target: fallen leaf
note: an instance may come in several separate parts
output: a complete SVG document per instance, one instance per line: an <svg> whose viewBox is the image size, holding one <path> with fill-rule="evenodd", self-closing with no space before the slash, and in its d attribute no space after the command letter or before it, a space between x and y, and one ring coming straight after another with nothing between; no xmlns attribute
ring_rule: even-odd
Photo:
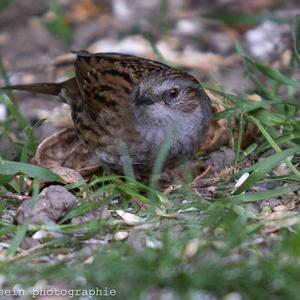
<svg viewBox="0 0 300 300"><path fill-rule="evenodd" d="M126 212L123 210L116 210L115 212L124 220L126 224L131 225L138 225L144 222L144 219L136 215Z"/></svg>
<svg viewBox="0 0 300 300"><path fill-rule="evenodd" d="M49 169L61 177L67 182L74 182L82 180L85 177L96 173L99 169L99 163L95 155L92 154L80 141L74 128L66 128L52 135L46 139L38 146L35 157L36 164Z"/></svg>

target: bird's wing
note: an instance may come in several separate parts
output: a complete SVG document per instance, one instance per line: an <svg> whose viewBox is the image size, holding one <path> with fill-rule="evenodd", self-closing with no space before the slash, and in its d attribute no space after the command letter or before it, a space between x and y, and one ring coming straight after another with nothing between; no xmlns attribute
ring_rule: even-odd
<svg viewBox="0 0 300 300"><path fill-rule="evenodd" d="M86 51L73 52L78 55L75 63L76 79L81 95L82 100L86 108L92 119L96 120L101 114L103 110L111 109L115 110L119 107L128 107L131 96L140 81L147 75L156 70L160 70L169 67L163 64L151 60L140 58L135 56L113 53L105 53L91 54Z"/></svg>

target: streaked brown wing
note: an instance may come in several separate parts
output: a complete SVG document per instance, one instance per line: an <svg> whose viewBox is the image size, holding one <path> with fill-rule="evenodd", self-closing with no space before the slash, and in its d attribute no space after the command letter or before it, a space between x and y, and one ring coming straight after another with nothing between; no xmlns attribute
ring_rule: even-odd
<svg viewBox="0 0 300 300"><path fill-rule="evenodd" d="M91 54L85 51L75 52L78 56L75 62L76 77L83 102L91 117L96 120L103 109L108 109L119 106L128 106L131 95L134 89L141 80L150 73L156 70L170 68L167 66L154 61L141 58L135 56L111 53L107 53Z"/></svg>

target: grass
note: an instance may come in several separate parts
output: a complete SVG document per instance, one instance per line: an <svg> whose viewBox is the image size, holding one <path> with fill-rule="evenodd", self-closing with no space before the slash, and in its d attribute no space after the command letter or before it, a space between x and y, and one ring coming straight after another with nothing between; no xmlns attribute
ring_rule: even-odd
<svg viewBox="0 0 300 300"><path fill-rule="evenodd" d="M64 18L64 16L58 3L57 0L48 0L48 5L49 9L53 16L53 20L42 20L42 23L49 32L61 39L67 44L69 44L71 39L71 31L69 27Z"/></svg>
<svg viewBox="0 0 300 300"><path fill-rule="evenodd" d="M151 295L173 299L244 299L299 299L300 214L297 209L280 211L276 214L270 214L270 205L258 212L257 206L265 200L270 201L276 199L284 205L289 198L299 199L300 178L298 169L300 136L299 105L295 95L300 85L293 77L293 70L299 67L299 16L294 20L293 33L294 40L292 65L288 74L253 60L237 45L237 50L245 64L245 72L256 85L255 92L261 96L261 101L251 102L247 95L234 95L210 88L226 99L225 110L217 114L215 118L226 118L230 121L236 120L240 123L237 141L230 146L236 151L235 171L232 176L220 177L213 185L201 180L201 187L189 182L166 194L157 191L157 180L154 175L149 186L135 180L130 168L125 169L127 177L122 182L118 176L101 176L73 184L66 184L58 177L47 170L31 164L30 159L35 151L36 143L34 129L29 126L7 95L1 94L0 99L7 107L10 115L7 124L0 124L2 137L4 132L16 134L12 122L17 123L22 134L22 142L16 145L21 149L18 161L0 160L0 242L0 297L3 290L24 292L33 296L49 286L63 286L70 294L79 291L75 298L85 293L96 298L97 287L103 294L117 292L113 299L146 299ZM8 192L24 196L29 195L31 206L37 201L37 195L45 186L45 181L63 185L80 199L79 204L55 224L41 225L30 224L26 219L23 225L15 225L9 217L21 202L8 196ZM76 224L70 222L72 218L84 215L97 207L108 208L111 214L106 218L86 220ZM246 149L240 149L246 123L256 124L259 133L256 140ZM46 233L35 247L25 250L20 247L25 238L32 236L38 232ZM118 215L120 209L138 217L139 224L133 224L128 217ZM275 174L274 169L284 161L290 171L284 174ZM166 141L155 167L160 170L168 145ZM126 230L129 234L128 240L118 240L115 233ZM250 175L239 187L234 186L237 180L246 172ZM261 186L266 183L274 183L274 188L268 189ZM262 85L256 75L264 76L266 84ZM147 205L141 207L135 204L137 200ZM277 94L280 87L285 91L284 95ZM244 168L246 161L252 165ZM271 153L264 157L267 150Z"/></svg>

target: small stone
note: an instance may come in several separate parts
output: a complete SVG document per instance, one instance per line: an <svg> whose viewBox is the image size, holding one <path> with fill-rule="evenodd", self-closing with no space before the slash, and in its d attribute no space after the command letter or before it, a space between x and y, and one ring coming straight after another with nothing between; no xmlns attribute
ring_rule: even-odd
<svg viewBox="0 0 300 300"><path fill-rule="evenodd" d="M120 241L124 240L128 238L129 234L127 231L119 231L115 233L114 238L116 240Z"/></svg>
<svg viewBox="0 0 300 300"><path fill-rule="evenodd" d="M75 196L62 186L56 185L52 185L47 188L45 195L40 195L38 200L33 209L31 209L30 204L30 200L25 200L19 207L17 211L16 218L18 224L22 224L25 218L29 218L29 222L32 224L54 224L57 220L63 216L73 207L77 204L77 199Z"/></svg>

